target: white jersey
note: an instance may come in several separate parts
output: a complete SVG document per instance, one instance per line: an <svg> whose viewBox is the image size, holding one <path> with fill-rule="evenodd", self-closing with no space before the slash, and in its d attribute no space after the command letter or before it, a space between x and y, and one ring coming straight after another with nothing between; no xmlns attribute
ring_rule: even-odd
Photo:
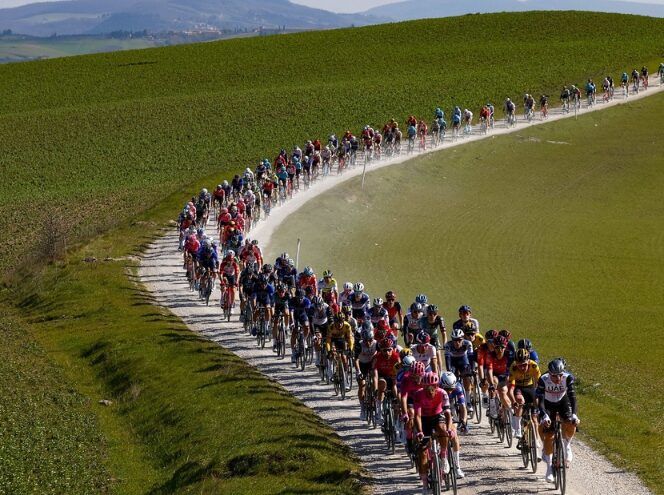
<svg viewBox="0 0 664 495"><path fill-rule="evenodd" d="M371 363L377 351L377 343L374 339L369 345L363 341L360 342L360 352L358 356L358 362L366 364Z"/></svg>
<svg viewBox="0 0 664 495"><path fill-rule="evenodd" d="M426 344L424 352L419 352L420 345L415 345L411 347L411 353L413 357L418 362L423 362L427 369L431 364L432 359L436 356L436 351L435 347L430 344Z"/></svg>
<svg viewBox="0 0 664 495"><path fill-rule="evenodd" d="M562 378L558 384L554 383L549 373L547 373L541 376L538 385L538 391L539 393L543 387L544 398L547 402L556 403L560 401L564 398L573 379L572 375L565 371Z"/></svg>

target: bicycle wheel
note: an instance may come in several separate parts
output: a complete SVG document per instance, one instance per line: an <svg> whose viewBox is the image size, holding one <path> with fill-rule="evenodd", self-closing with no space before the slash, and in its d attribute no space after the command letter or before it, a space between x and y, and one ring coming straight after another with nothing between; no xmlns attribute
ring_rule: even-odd
<svg viewBox="0 0 664 495"><path fill-rule="evenodd" d="M448 441L447 455L448 459L449 468L449 472L446 476L446 485L448 490L452 489L452 494L457 495L457 480L456 471L457 467L455 463L451 441Z"/></svg>
<svg viewBox="0 0 664 495"><path fill-rule="evenodd" d="M280 323L278 337L279 341L278 342L278 355L281 359L285 359L286 345L286 337L285 326L282 319Z"/></svg>
<svg viewBox="0 0 664 495"><path fill-rule="evenodd" d="M230 298L230 294L227 294L226 298L225 299L225 306L224 310L225 316L227 321L230 322L232 314L232 306L233 302Z"/></svg>
<svg viewBox="0 0 664 495"><path fill-rule="evenodd" d="M511 418L512 416L511 409L507 409L506 413L505 411L504 428L506 441L508 448L512 446L513 441L513 437L511 423Z"/></svg>
<svg viewBox="0 0 664 495"><path fill-rule="evenodd" d="M473 406L474 410L474 418L476 423L480 425L482 418L482 409L481 390L478 383L477 374L474 373L472 387L473 385L473 391L471 395L471 402Z"/></svg>
<svg viewBox="0 0 664 495"><path fill-rule="evenodd" d="M527 469L530 461L530 446L529 444L530 440L529 436L531 428L531 424L527 424L524 430L524 434L520 441L519 446L521 456L524 468Z"/></svg>
<svg viewBox="0 0 664 495"><path fill-rule="evenodd" d="M261 323L260 334L260 345L261 349L264 349L266 340L266 337L268 332L267 323L265 319L262 319Z"/></svg>
<svg viewBox="0 0 664 495"><path fill-rule="evenodd" d="M340 385L338 386L340 387L341 395L342 400L345 400L346 396L346 370L343 364L344 363L337 363L337 366L339 370Z"/></svg>
<svg viewBox="0 0 664 495"><path fill-rule="evenodd" d="M304 371L306 364L306 354L303 341L302 340L299 344L298 351L299 358L300 362L299 361L301 371Z"/></svg>
<svg viewBox="0 0 664 495"><path fill-rule="evenodd" d="M351 356L347 355L346 370L345 376L346 378L346 386L348 390L348 391L352 390L353 382L353 371L352 360Z"/></svg>
<svg viewBox="0 0 664 495"><path fill-rule="evenodd" d="M429 474L431 482L431 488L434 495L441 495L441 468L440 464L439 449L434 447L433 442L438 442L433 439L429 440L433 443L432 444L430 452L431 458L429 462Z"/></svg>
<svg viewBox="0 0 664 495"><path fill-rule="evenodd" d="M257 346L261 347L261 341L263 326L262 327L263 322L263 318L262 314L259 313L259 318L257 322L256 323L256 337Z"/></svg>
<svg viewBox="0 0 664 495"><path fill-rule="evenodd" d="M332 370L332 381L334 389L335 394L337 397L340 393L340 390L342 386L340 379L338 366L336 366L336 361L331 361L330 366Z"/></svg>
<svg viewBox="0 0 664 495"><path fill-rule="evenodd" d="M500 417L496 420L494 420L495 425L498 438L501 443L504 441L505 437L505 431L503 422Z"/></svg>
<svg viewBox="0 0 664 495"><path fill-rule="evenodd" d="M535 473L537 472L538 464L538 452L535 431L535 427L532 421L531 421L528 433L528 442L530 462L532 472Z"/></svg>
<svg viewBox="0 0 664 495"><path fill-rule="evenodd" d="M555 488L560 489L561 495L565 495L566 489L566 462L565 449L562 441L562 437L559 424L556 432L554 450L555 458L556 462L554 466Z"/></svg>
<svg viewBox="0 0 664 495"><path fill-rule="evenodd" d="M310 332L307 338L306 358L307 364L312 364L313 362L314 347L313 344L313 337L311 331Z"/></svg>

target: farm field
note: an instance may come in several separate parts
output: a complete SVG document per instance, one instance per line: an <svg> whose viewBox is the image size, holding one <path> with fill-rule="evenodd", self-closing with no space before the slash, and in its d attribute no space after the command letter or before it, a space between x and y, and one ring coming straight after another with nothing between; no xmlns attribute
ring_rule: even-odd
<svg viewBox="0 0 664 495"><path fill-rule="evenodd" d="M295 239L302 237L301 267L309 263L319 271L332 268L339 282L362 280L371 296L382 296L387 289L395 289L403 305L422 291L438 304L450 326L461 303L471 305L483 329L508 327L517 338L531 337L544 362L558 355L566 357L581 386L580 413L584 438L618 464L638 473L654 491L661 494L664 482L655 453L661 449L663 438L659 426L664 355L661 346L630 345L642 335L656 335L664 314L661 299L664 289L663 205L659 198L664 182L659 137L664 95L657 95L631 104L490 139L435 153L367 175L365 190L360 189L360 179L352 179L306 204L285 222L271 240L269 259L284 251L295 252Z"/></svg>
<svg viewBox="0 0 664 495"><path fill-rule="evenodd" d="M0 268L17 266L6 240L21 232L25 243L34 247L48 242L38 233L55 229L75 244L115 225L119 225L175 192L179 204L184 186L230 174L281 148L316 136L394 118L403 120L407 114L428 115L437 104L448 110L455 103L475 109L489 99L499 103L507 95L544 92L556 95L563 83L579 82L645 63L658 65L664 38L663 19L568 11L468 16L340 30L111 53L0 66L0 90L6 96L0 103L0 168L4 180L0 186ZM367 46L389 46L389 56L344 65L343 77L339 77L338 63ZM487 33L469 44L466 33ZM622 39L608 51L605 39ZM36 252L28 248L21 253L28 258ZM47 219L52 224L50 229L41 228Z"/></svg>
<svg viewBox="0 0 664 495"><path fill-rule="evenodd" d="M0 270L6 274L0 295L27 344L2 347L0 359L15 363L30 363L27 346L44 356L45 381L35 385L37 392L56 382L82 396L59 402L72 436L96 423L101 440L92 456L87 442L66 451L61 464L95 467L99 461L110 474L104 483L118 493L206 491L227 484L232 493L262 493L283 485L266 460L275 454L297 464L300 443L283 441L278 436L305 431L312 446L301 455L330 469L292 470L289 487L304 491L356 493L360 477L355 460L312 414L261 378L262 414L269 416L271 406L293 412L288 424L259 423L255 436L267 439L257 451L248 451L241 443L244 432L226 428L220 416L231 422L245 413L232 404L253 404L258 399L234 381L251 373L228 354L196 338L168 314L157 312L133 277L137 255L166 222L175 218L185 196L203 185L210 186L286 146L335 131L413 114L429 115L436 104L448 109L455 101L474 109L488 97L495 102L524 91L556 93L562 82L580 81L645 63L657 65L664 40L663 19L578 13L536 13L528 14L473 16L353 29L105 54L0 66L0 133ZM349 63L342 78L335 62L368 45L390 46L390 57L377 58L374 64ZM71 254L49 265L54 239L66 238ZM469 32L487 32L490 36L469 44L463 37ZM47 406L34 400L35 414L52 415ZM607 51L605 39L616 36L624 41ZM459 87L459 73L466 74L473 85ZM16 429L10 444L20 444L23 430ZM99 406L99 399L111 399L116 407ZM219 405L220 398L231 396L237 401ZM74 486L67 493L90 493ZM55 484L52 493L63 493L62 485ZM529 24L542 27L536 31L522 28ZM29 400L28 388L16 389ZM247 471L247 458L258 468ZM100 481L89 473L80 478ZM292 67L302 68L294 78ZM583 53L583 57L559 55Z"/></svg>

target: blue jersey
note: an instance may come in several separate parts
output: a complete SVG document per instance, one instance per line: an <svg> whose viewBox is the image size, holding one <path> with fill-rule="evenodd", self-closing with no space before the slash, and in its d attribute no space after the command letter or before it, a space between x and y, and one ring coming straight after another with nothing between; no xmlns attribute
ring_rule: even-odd
<svg viewBox="0 0 664 495"><path fill-rule="evenodd" d="M456 382L455 387L451 392L448 392L448 394L450 401L456 399L458 405L465 405L466 403L465 395L463 387L460 382Z"/></svg>
<svg viewBox="0 0 664 495"><path fill-rule="evenodd" d="M260 284L255 284L252 296L256 301L258 305L270 306L274 305L275 291L274 287L270 284L268 284L264 287L261 287Z"/></svg>
<svg viewBox="0 0 664 495"><path fill-rule="evenodd" d="M442 109L437 109L435 117L438 119L443 119L444 117L444 111L440 110Z"/></svg>
<svg viewBox="0 0 664 495"><path fill-rule="evenodd" d="M309 299L305 297L300 301L298 302L297 298L294 297L289 300L289 307L293 314L296 319L303 315L306 316L311 306L311 303Z"/></svg>
<svg viewBox="0 0 664 495"><path fill-rule="evenodd" d="M216 251L211 248L207 251L205 247L201 246L198 251L196 257L201 265L206 268L213 270L216 270L218 266L218 256Z"/></svg>
<svg viewBox="0 0 664 495"><path fill-rule="evenodd" d="M411 137L415 137L417 133L417 129L414 125L410 125L407 130L408 136Z"/></svg>
<svg viewBox="0 0 664 495"><path fill-rule="evenodd" d="M470 357L473 352L472 342L464 339L461 346L458 348L454 345L453 341L449 341L444 345L445 353L445 357L446 365L448 370L456 369L457 371L461 371L461 369L469 366L470 362Z"/></svg>

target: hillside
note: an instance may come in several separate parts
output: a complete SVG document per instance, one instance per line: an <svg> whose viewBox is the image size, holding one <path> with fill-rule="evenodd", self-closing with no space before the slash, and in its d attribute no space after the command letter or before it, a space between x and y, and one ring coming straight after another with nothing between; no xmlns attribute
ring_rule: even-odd
<svg viewBox="0 0 664 495"><path fill-rule="evenodd" d="M657 17L664 17L664 5L654 3L608 0L592 0L585 2L581 5L573 0L494 0L490 2L479 0L471 0L463 2L452 0L407 0L369 9L363 14L386 17L396 21L426 18L434 18L476 13L515 12L531 11L576 10L642 15Z"/></svg>
<svg viewBox="0 0 664 495"><path fill-rule="evenodd" d="M294 4L286 0L124 0L110 2L103 0L68 0L64 1L36 3L8 9L0 9L0 30L10 29L17 33L39 36L49 36L53 34L97 34L118 31L139 31L146 30L150 32L181 31L205 26L222 29L245 28L255 29L260 27L273 28L284 25L291 29L321 29L366 24L378 21L375 16L353 15L342 15Z"/></svg>
<svg viewBox="0 0 664 495"><path fill-rule="evenodd" d="M339 485L339 492L353 492L358 474L350 457L322 425L268 384L261 382L261 413L268 418L274 404L295 410L298 423L288 426L259 422L262 434L275 441L261 443L258 451L243 447L246 431L229 430L220 419L239 412L220 403L219 397L235 396L240 404L259 402L246 381L234 381L249 372L224 352L199 340L168 314L157 311L131 276L136 264L133 256L181 207L184 194L241 170L279 149L313 137L409 114L429 115L433 106L459 103L470 108L529 90L555 93L561 84L649 62L652 69L659 63L664 41L663 20L629 16L571 13L524 13L474 16L96 55L0 66L0 134L0 266L5 275L2 302L17 307L26 332L62 370L60 382L84 396L85 413L95 416L104 440L105 466L115 479L122 479L123 493L167 493L168 488L201 492L225 482L233 483L234 493L267 492L274 487L269 459L275 454L291 460L302 442L290 441L305 427L321 453L303 453L317 467L337 462L328 472L300 470L291 476L297 489L306 493ZM389 47L389 55L368 62L360 55L366 47ZM111 397L119 407L102 408L97 401ZM468 32L488 33L473 43L466 42ZM241 470L256 458L260 467L255 473ZM607 51L606 38L625 40ZM18 346L0 351L19 354L25 350ZM539 30L523 30L524 23L540 26ZM65 240L71 255L59 252ZM212 447L201 439L215 439ZM584 57L560 55L584 53Z"/></svg>

